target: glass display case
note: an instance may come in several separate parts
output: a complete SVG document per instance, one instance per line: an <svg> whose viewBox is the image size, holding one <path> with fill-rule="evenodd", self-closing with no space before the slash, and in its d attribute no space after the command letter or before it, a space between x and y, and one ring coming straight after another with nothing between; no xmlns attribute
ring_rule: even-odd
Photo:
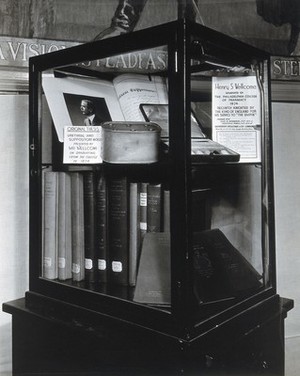
<svg viewBox="0 0 300 376"><path fill-rule="evenodd" d="M28 306L38 305L39 299L46 297L108 315L135 324L187 340L198 337L209 325L214 326L263 301L276 299L274 211L269 81L269 55L262 51L202 26L185 20L178 21L100 41L92 42L30 59L30 290L26 296Z"/></svg>

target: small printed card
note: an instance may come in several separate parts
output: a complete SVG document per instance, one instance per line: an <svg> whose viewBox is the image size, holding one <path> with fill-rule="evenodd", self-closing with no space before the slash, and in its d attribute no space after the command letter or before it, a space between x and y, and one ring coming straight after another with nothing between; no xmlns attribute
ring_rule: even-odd
<svg viewBox="0 0 300 376"><path fill-rule="evenodd" d="M72 164L91 164L102 163L102 127L100 126L65 126L64 129L64 146L63 163Z"/></svg>

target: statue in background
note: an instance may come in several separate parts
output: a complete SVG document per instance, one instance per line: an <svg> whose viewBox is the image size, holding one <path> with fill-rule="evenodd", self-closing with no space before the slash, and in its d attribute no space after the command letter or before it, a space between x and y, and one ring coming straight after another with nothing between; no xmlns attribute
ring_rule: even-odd
<svg viewBox="0 0 300 376"><path fill-rule="evenodd" d="M119 0L119 3L112 19L110 27L98 34L94 39L97 40L115 36L133 31L140 18L142 12L147 1L148 0ZM178 18L182 18L184 17L195 21L198 11L198 0L177 0L178 4Z"/></svg>
<svg viewBox="0 0 300 376"><path fill-rule="evenodd" d="M291 26L290 37L287 51L289 55L293 53L296 47L298 40L300 32L300 0L256 0L257 9L257 13L266 21L276 26L281 26L284 24L289 23Z"/></svg>

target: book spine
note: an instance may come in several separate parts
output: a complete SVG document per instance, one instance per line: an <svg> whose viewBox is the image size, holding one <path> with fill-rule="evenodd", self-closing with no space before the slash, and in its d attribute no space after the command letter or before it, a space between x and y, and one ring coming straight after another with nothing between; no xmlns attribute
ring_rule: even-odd
<svg viewBox="0 0 300 376"><path fill-rule="evenodd" d="M128 285L128 209L128 198L127 177L110 177L109 181L108 196L108 203L109 207L108 210L109 256L110 274L109 278L110 282L121 285Z"/></svg>
<svg viewBox="0 0 300 376"><path fill-rule="evenodd" d="M170 232L170 190L165 189L163 192L163 231L166 232Z"/></svg>
<svg viewBox="0 0 300 376"><path fill-rule="evenodd" d="M72 280L78 282L84 280L85 273L84 236L84 201L83 174L76 172L71 174L71 207L72 229Z"/></svg>
<svg viewBox="0 0 300 376"><path fill-rule="evenodd" d="M49 279L55 279L58 277L57 252L57 172L49 171L44 172L43 193L43 209L44 207L43 216L44 227L43 240L43 255L42 276Z"/></svg>
<svg viewBox="0 0 300 376"><path fill-rule="evenodd" d="M58 280L64 280L72 278L71 263L72 254L71 221L71 178L69 174L64 172L59 172L57 176L58 176L58 232Z"/></svg>
<svg viewBox="0 0 300 376"><path fill-rule="evenodd" d="M160 232L161 230L161 201L162 197L161 190L161 184L152 184L152 183L148 185L147 190L147 232Z"/></svg>
<svg viewBox="0 0 300 376"><path fill-rule="evenodd" d="M129 201L129 286L135 286L136 282L137 270L138 260L140 244L140 233L139 229L140 221L139 198L139 183L135 182L130 182Z"/></svg>
<svg viewBox="0 0 300 376"><path fill-rule="evenodd" d="M107 187L106 178L103 172L99 172L97 175L96 190L96 228L95 232L96 236L96 246L97 268L97 281L101 283L107 282L107 245L108 247L107 238Z"/></svg>
<svg viewBox="0 0 300 376"><path fill-rule="evenodd" d="M96 276L97 266L95 246L95 176L93 172L84 172L84 212L85 250L85 281L88 283L92 283L96 282Z"/></svg>
<svg viewBox="0 0 300 376"><path fill-rule="evenodd" d="M148 183L144 182L140 182L140 191L139 195L140 199L139 201L140 221L140 237L141 243L144 236L147 231L147 189Z"/></svg>

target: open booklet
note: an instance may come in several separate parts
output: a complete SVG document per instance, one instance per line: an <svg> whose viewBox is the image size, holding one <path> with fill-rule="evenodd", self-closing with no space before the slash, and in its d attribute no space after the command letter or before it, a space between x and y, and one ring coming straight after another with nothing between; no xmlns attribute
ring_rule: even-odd
<svg viewBox="0 0 300 376"><path fill-rule="evenodd" d="M90 125L98 125L102 122L107 121L145 121L139 109L140 103L168 103L167 85L164 79L155 75L123 74L116 76L112 81L95 78L89 78L77 76L55 77L54 73L49 75L44 75L42 79L42 85L52 117L59 141L64 143L64 131L65 127L80 126L87 126L87 117L84 111L84 105L88 102L92 104L94 110Z"/></svg>

